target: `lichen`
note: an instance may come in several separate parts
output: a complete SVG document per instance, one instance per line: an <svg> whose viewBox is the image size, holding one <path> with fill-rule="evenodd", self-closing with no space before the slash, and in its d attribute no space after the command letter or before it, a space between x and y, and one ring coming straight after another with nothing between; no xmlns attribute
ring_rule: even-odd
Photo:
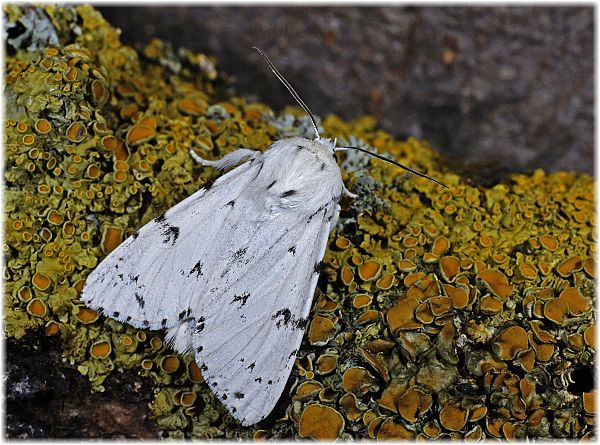
<svg viewBox="0 0 600 445"><path fill-rule="evenodd" d="M360 198L344 201L339 225L331 235L309 325L288 386L272 416L254 427L242 428L211 393L191 357L177 356L164 345L161 333L138 330L87 310L78 298L88 273L128 235L217 176L217 172L197 166L187 153L191 146L206 158L217 158L241 146L264 149L276 138L294 135L314 137L310 121L293 107L276 116L269 107L236 97L218 103L214 98L215 62L208 56L174 49L155 39L140 54L119 42L118 33L90 6L30 8L8 4L4 7L11 50L5 61L5 169L4 312L6 337L20 338L29 330L62 337L63 359L88 378L98 392L109 374L131 368L155 382L155 397L149 409L166 436L196 438L472 438L577 438L593 436L595 390L591 387L595 348L595 245L594 180L588 175L568 172L517 174L490 188L479 187L446 170L433 149L415 138L401 141L378 129L370 116L346 122L332 115L318 121L324 136L386 154L451 186L448 190L382 162L351 152L339 155L346 186Z"/></svg>

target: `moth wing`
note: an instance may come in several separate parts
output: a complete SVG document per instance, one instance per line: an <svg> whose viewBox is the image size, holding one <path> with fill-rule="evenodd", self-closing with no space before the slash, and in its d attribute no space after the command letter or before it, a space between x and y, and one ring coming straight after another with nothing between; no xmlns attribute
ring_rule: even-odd
<svg viewBox="0 0 600 445"><path fill-rule="evenodd" d="M198 279L209 266L198 259L212 258L215 240L224 220L229 218L233 208L227 203L236 199L256 174L257 166L247 162L218 178L210 188L203 188L171 208L163 215L149 222L109 254L88 277L81 298L90 307L98 310L115 319L126 322L136 327L154 329L170 328L179 324L190 316L193 306L195 312L202 312L204 304L200 297L204 292L203 281ZM191 333L187 344L174 345L181 353L191 348Z"/></svg>
<svg viewBox="0 0 600 445"><path fill-rule="evenodd" d="M233 237L228 250L241 264L240 268L226 260L217 270L222 270L210 287L213 292L195 328L193 339L196 359L210 388L244 426L254 424L268 415L278 400L285 386L303 337L304 329L308 321L312 299L318 279L320 262L324 255L330 230L337 217L340 206L333 200L308 220L304 217L291 221L297 215L288 213L260 227L264 233L255 233L253 237Z"/></svg>

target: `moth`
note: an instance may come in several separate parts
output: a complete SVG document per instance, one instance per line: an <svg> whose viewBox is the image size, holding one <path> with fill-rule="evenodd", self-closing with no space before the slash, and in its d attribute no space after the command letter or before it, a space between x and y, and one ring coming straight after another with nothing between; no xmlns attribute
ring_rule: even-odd
<svg viewBox="0 0 600 445"><path fill-rule="evenodd" d="M166 331L166 342L180 354L193 354L209 386L233 416L246 426L259 422L270 413L278 400L288 379L309 320L310 309L329 235L338 220L341 196L357 197L345 188L335 152L352 149L363 151L421 176L428 177L398 163L357 147L337 147L335 141L321 138L313 115L292 87L260 49L256 48L263 56L269 67L309 116L316 134L315 140L297 137L275 141L265 152L242 148L214 161L205 160L190 149L191 156L201 164L227 172L214 181L213 185L199 190L142 227L107 256L88 277L82 293L82 300L90 307L105 315L138 328Z"/></svg>

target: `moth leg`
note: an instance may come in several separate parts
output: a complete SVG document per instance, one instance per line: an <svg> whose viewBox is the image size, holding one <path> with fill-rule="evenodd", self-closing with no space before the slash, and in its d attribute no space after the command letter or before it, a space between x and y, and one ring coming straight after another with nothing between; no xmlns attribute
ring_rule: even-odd
<svg viewBox="0 0 600 445"><path fill-rule="evenodd" d="M262 153L261 151L242 148L228 154L220 159L212 161L204 159L196 153L190 147L190 155L194 160L204 166L210 166L221 170L225 170L231 168L240 164L259 157Z"/></svg>
<svg viewBox="0 0 600 445"><path fill-rule="evenodd" d="M343 185L343 194L348 197L353 199L358 197L359 196L351 192Z"/></svg>

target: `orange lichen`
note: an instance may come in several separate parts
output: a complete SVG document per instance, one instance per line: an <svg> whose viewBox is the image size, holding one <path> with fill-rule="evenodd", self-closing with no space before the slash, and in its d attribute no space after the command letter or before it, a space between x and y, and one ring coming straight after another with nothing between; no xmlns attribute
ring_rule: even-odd
<svg viewBox="0 0 600 445"><path fill-rule="evenodd" d="M381 266L378 262L373 260L370 260L358 266L358 273L360 278L364 281L371 281L377 278L381 270Z"/></svg>
<svg viewBox="0 0 600 445"><path fill-rule="evenodd" d="M386 317L391 331L394 332L399 329L412 329L421 327L421 323L416 322L414 317L415 311L420 304L418 300L411 298L406 298L398 303L388 310Z"/></svg>
<svg viewBox="0 0 600 445"><path fill-rule="evenodd" d="M583 393L583 407L585 411L586 412L590 414L595 414L596 413L596 409L595 405L597 390L591 390L593 391Z"/></svg>
<svg viewBox="0 0 600 445"><path fill-rule="evenodd" d="M453 307L456 309L461 309L467 306L469 301L469 296L468 292L464 289L460 287L456 287L449 284L443 284L444 290L447 296L451 298Z"/></svg>
<svg viewBox="0 0 600 445"><path fill-rule="evenodd" d="M296 389L296 394L291 398L294 400L305 400L311 398L320 392L323 387L321 383L314 380L309 380L301 383Z"/></svg>
<svg viewBox="0 0 600 445"><path fill-rule="evenodd" d="M316 403L318 404L311 404L305 407L300 418L299 425L299 435L302 437L308 437L319 440L332 440L337 439L344 427L345 422L341 414L331 407Z"/></svg>
<svg viewBox="0 0 600 445"><path fill-rule="evenodd" d="M52 320L51 320L46 323L44 330L45 335L48 336L52 336L57 335L60 331L60 326L56 321Z"/></svg>
<svg viewBox="0 0 600 445"><path fill-rule="evenodd" d="M460 431L465 425L467 421L469 413L468 409L462 407L459 402L449 402L444 405L439 414L439 420L441 425L445 428L451 431Z"/></svg>
<svg viewBox="0 0 600 445"><path fill-rule="evenodd" d="M434 319L434 315L430 307L427 303L422 303L416 309L414 314L416 319L421 322L427 324L431 323Z"/></svg>
<svg viewBox="0 0 600 445"><path fill-rule="evenodd" d="M377 321L379 317L379 313L377 310L371 309L366 311L357 319L357 324L362 324L371 323Z"/></svg>
<svg viewBox="0 0 600 445"><path fill-rule="evenodd" d="M506 300L512 293L513 289L513 285L509 284L507 277L499 271L492 269L481 270L477 275L476 278L482 282L489 290L491 292L502 300Z"/></svg>
<svg viewBox="0 0 600 445"><path fill-rule="evenodd" d="M592 278L596 278L595 267L595 259L593 258L587 258L583 263L583 268L586 273Z"/></svg>
<svg viewBox="0 0 600 445"><path fill-rule="evenodd" d="M39 134L47 134L52 130L52 126L48 120L42 118L35 121L34 128Z"/></svg>
<svg viewBox="0 0 600 445"><path fill-rule="evenodd" d="M53 209L48 213L47 218L48 222L55 225L62 225L64 221L64 216L60 214L60 213Z"/></svg>
<svg viewBox="0 0 600 445"><path fill-rule="evenodd" d="M187 392L182 392L179 398L179 402L181 406L188 407L192 406L195 402L197 397L195 393L190 391L185 391Z"/></svg>
<svg viewBox="0 0 600 445"><path fill-rule="evenodd" d="M348 286L352 283L354 282L354 274L351 268L347 266L343 266L341 270L340 277L344 285Z"/></svg>
<svg viewBox="0 0 600 445"><path fill-rule="evenodd" d="M195 360L191 360L188 364L187 366L187 370L188 376L191 382L196 383L203 383L205 380L202 374L200 369L197 364Z"/></svg>
<svg viewBox="0 0 600 445"><path fill-rule="evenodd" d="M152 128L141 125L134 125L127 131L125 139L126 143L131 147L138 145L144 142L150 141L152 139L156 136L156 131Z"/></svg>
<svg viewBox="0 0 600 445"><path fill-rule="evenodd" d="M582 259L578 256L572 256L563 261L557 266L556 270L559 275L565 278L569 276L572 273L581 270L583 267L583 263Z"/></svg>
<svg viewBox="0 0 600 445"><path fill-rule="evenodd" d="M335 325L332 319L328 317L320 316L322 315L315 315L312 320L309 329L308 336L309 342L314 345L324 345L334 337L336 332Z"/></svg>
<svg viewBox="0 0 600 445"><path fill-rule="evenodd" d="M180 360L177 356L173 355L167 355L162 358L160 362L160 366L163 371L167 373L174 373L179 369L180 365Z"/></svg>
<svg viewBox="0 0 600 445"><path fill-rule="evenodd" d="M78 143L84 140L87 134L87 130L85 126L80 122L74 122L67 128L66 135L69 141L76 143Z"/></svg>
<svg viewBox="0 0 600 445"><path fill-rule="evenodd" d="M583 314L589 311L592 306L592 301L588 298L583 296L580 291L578 287L566 288L560 293L559 298L567 303L570 315L577 316Z"/></svg>
<svg viewBox="0 0 600 445"><path fill-rule="evenodd" d="M395 281L395 275L392 273L388 273L383 276L377 280L376 285L377 288L381 290L386 290L390 289L393 285Z"/></svg>
<svg viewBox="0 0 600 445"><path fill-rule="evenodd" d="M202 116L206 111L208 106L206 102L201 98L195 95L183 98L179 101L178 108L182 113L187 114L193 116Z"/></svg>
<svg viewBox="0 0 600 445"><path fill-rule="evenodd" d="M373 299L371 295L365 294L357 294L353 299L353 306L358 309L365 307L371 304L372 300Z"/></svg>
<svg viewBox="0 0 600 445"><path fill-rule="evenodd" d="M493 350L500 359L505 360L512 360L516 356L518 352L528 348L528 339L526 331L521 326L511 326L503 331L496 339L492 347Z"/></svg>
<svg viewBox="0 0 600 445"><path fill-rule="evenodd" d="M342 378L342 385L345 391L361 395L369 391L376 389L376 380L370 372L364 368L360 367L352 367L345 371Z"/></svg>
<svg viewBox="0 0 600 445"><path fill-rule="evenodd" d="M400 260L398 263L398 269L402 272L410 272L415 271L416 267L415 263L409 260L403 259L405 260Z"/></svg>
<svg viewBox="0 0 600 445"><path fill-rule="evenodd" d="M29 314L35 317L41 318L45 316L47 312L47 308L46 304L42 300L38 298L33 298L27 305L26 309Z"/></svg>
<svg viewBox="0 0 600 445"><path fill-rule="evenodd" d="M111 252L122 243L123 239L124 232L122 228L107 226L109 227L105 227L102 233L101 246L104 253L107 254Z"/></svg>
<svg viewBox="0 0 600 445"><path fill-rule="evenodd" d="M595 325L590 325L584 332L584 338L585 342L589 347L594 348L595 348Z"/></svg>
<svg viewBox="0 0 600 445"><path fill-rule="evenodd" d="M569 305L562 299L558 298L554 298L549 300L544 304L543 313L546 318L554 323L561 325L569 313Z"/></svg>
<svg viewBox="0 0 600 445"><path fill-rule="evenodd" d="M323 354L316 360L316 374L323 375L331 373L332 371L336 369L338 360L338 356L333 354Z"/></svg>
<svg viewBox="0 0 600 445"><path fill-rule="evenodd" d="M92 344L90 351L92 357L99 359L104 359L108 357L112 351L112 347L110 342L104 340L100 340Z"/></svg>
<svg viewBox="0 0 600 445"><path fill-rule="evenodd" d="M553 251L557 249L559 244L557 238L551 235L543 235L539 237L539 242L541 246L548 250Z"/></svg>
<svg viewBox="0 0 600 445"><path fill-rule="evenodd" d="M342 396L339 401L341 407L344 408L344 412L346 413L346 417L351 421L355 421L359 419L363 416L363 412L358 408L357 404L356 395L348 393Z"/></svg>
<svg viewBox="0 0 600 445"><path fill-rule="evenodd" d="M100 317L99 313L89 308L80 306L78 307L75 315L78 320L84 324L89 324L94 322Z"/></svg>
<svg viewBox="0 0 600 445"><path fill-rule="evenodd" d="M487 295L481 298L480 305L480 311L485 314L493 315L498 313L502 311L503 307L503 302L499 299L491 295Z"/></svg>
<svg viewBox="0 0 600 445"><path fill-rule="evenodd" d="M433 400L431 395L411 386L400 398L397 404L399 414L406 420L410 422L414 422L431 408Z"/></svg>
<svg viewBox="0 0 600 445"><path fill-rule="evenodd" d="M432 297L427 300L432 313L435 316L439 316L448 313L452 307L452 301L450 298L443 296L437 297Z"/></svg>
<svg viewBox="0 0 600 445"><path fill-rule="evenodd" d="M36 272L33 277L32 279L32 283L34 287L42 291L46 290L50 287L51 283L51 282L50 278L46 275L40 272Z"/></svg>
<svg viewBox="0 0 600 445"><path fill-rule="evenodd" d="M163 345L163 344L162 340L158 337L155 336L151 338L150 343L150 347L155 350L159 350Z"/></svg>
<svg viewBox="0 0 600 445"><path fill-rule="evenodd" d="M24 302L28 302L32 299L33 295L31 288L27 286L22 286L19 290L17 294L19 299Z"/></svg>
<svg viewBox="0 0 600 445"><path fill-rule="evenodd" d="M407 428L401 423L396 422L393 418L387 418L381 425L377 434L377 440L395 440L393 439L410 440L415 438L415 434Z"/></svg>
<svg viewBox="0 0 600 445"><path fill-rule="evenodd" d="M460 261L457 257L453 256L447 256L440 258L439 263L440 272L445 281L451 282L453 280L460 270Z"/></svg>
<svg viewBox="0 0 600 445"><path fill-rule="evenodd" d="M441 236L436 239L433 244L431 252L436 256L439 257L448 251L450 247L450 241L445 236Z"/></svg>
<svg viewBox="0 0 600 445"><path fill-rule="evenodd" d="M527 372L531 372L534 368L536 356L534 351L531 348L526 350L522 351L517 354L517 358L515 359L515 363L519 365Z"/></svg>

